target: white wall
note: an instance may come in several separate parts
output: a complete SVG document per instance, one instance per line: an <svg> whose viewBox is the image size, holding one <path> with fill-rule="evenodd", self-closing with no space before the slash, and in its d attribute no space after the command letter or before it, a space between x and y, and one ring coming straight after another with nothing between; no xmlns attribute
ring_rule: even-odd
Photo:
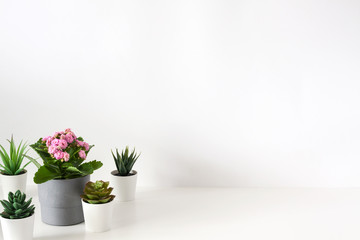
<svg viewBox="0 0 360 240"><path fill-rule="evenodd" d="M13 133L16 139L24 138L32 142L45 135L70 127L89 142L96 145L89 157L103 161L105 166L93 177L106 179L110 170L115 169L109 149L135 145L142 155L135 167L140 172L139 185L146 186L242 186L360 187L360 109L360 24L360 1L336 0L257 1L205 0L170 1L162 0L79 1L67 0L60 1L48 0L16 1L0 0L0 78L1 82L0 101L0 144L6 144L5 140Z"/></svg>

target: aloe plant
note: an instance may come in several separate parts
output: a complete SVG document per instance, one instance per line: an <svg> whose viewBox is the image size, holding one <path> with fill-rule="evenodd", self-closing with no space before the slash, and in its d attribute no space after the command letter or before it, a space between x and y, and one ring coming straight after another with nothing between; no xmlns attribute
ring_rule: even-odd
<svg viewBox="0 0 360 240"><path fill-rule="evenodd" d="M21 166L23 162L24 158L29 149L27 149L28 145L22 141L20 143L18 147L17 148L14 140L12 135L11 140L7 140L10 144L10 149L9 154L1 144L0 147L0 156L2 161L2 165L0 162L0 167L3 167L0 170L1 173L7 175L18 175L23 173L25 167L33 161L30 161L27 163L22 167Z"/></svg>
<svg viewBox="0 0 360 240"><path fill-rule="evenodd" d="M26 195L25 193L21 193L18 189L15 193L9 192L8 197L8 201L6 200L2 200L0 201L1 203L4 208L4 210L0 215L5 218L10 219L19 219L28 217L34 214L35 207L32 205L30 206L32 199L32 198L26 201Z"/></svg>
<svg viewBox="0 0 360 240"><path fill-rule="evenodd" d="M109 181L105 182L101 180L100 181L96 181L95 183L90 181L85 185L84 194L81 195L81 198L86 202L92 204L99 204L106 203L112 201L115 197L114 195L110 195L113 189L112 187L109 187Z"/></svg>
<svg viewBox="0 0 360 240"><path fill-rule="evenodd" d="M113 151L111 151L115 162L116 167L120 176L126 176L130 175L131 169L132 171L133 166L139 157L140 155L135 152L135 147L129 156L129 148L130 147L126 146L125 150L122 151L120 155L117 148L116 151L116 155L114 155Z"/></svg>

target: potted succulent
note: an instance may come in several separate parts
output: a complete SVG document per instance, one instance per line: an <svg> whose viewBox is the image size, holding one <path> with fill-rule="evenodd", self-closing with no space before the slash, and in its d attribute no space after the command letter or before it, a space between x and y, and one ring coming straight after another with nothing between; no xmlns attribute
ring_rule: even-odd
<svg viewBox="0 0 360 240"><path fill-rule="evenodd" d="M27 172L25 168L30 162L30 161L22 166L22 164L28 150L27 149L28 145L22 141L17 148L12 136L11 140L7 140L10 144L9 152L6 151L4 147L0 144L0 156L2 161L2 165L0 162L0 175L2 184L3 196L7 196L8 192L14 192L18 190L23 191L21 192L26 192Z"/></svg>
<svg viewBox="0 0 360 240"><path fill-rule="evenodd" d="M112 220L113 204L115 196L111 194L113 188L109 187L109 181L105 182L101 180L94 183L90 181L85 185L84 192L81 196L84 213L86 230L92 232L102 232L106 231L110 229Z"/></svg>
<svg viewBox="0 0 360 240"><path fill-rule="evenodd" d="M111 171L111 181L114 185L114 193L117 197L117 200L122 201L131 201L135 199L135 195L137 176L137 172L134 170L132 170L133 166L139 157L141 155L136 153L134 148L130 154L128 146L122 151L120 155L117 148L116 151L116 155L112 152L115 163L117 170Z"/></svg>
<svg viewBox="0 0 360 240"><path fill-rule="evenodd" d="M35 208L34 205L30 205L32 200L32 198L26 201L26 193L21 193L18 189L15 193L11 192L8 193L8 200L2 200L0 201L5 210L0 214L1 218L1 224L3 235L4 240L29 240L33 239L34 219L34 212Z"/></svg>
<svg viewBox="0 0 360 240"><path fill-rule="evenodd" d="M102 166L102 162L94 160L89 162L83 163L92 147L81 138L76 136L69 128L64 131L56 132L51 136L41 138L34 144L30 145L38 154L43 161L43 165L40 166L34 177L34 181L38 186L39 199L41 208L41 217L43 222L52 225L61 225L63 226L76 224L84 221L82 206L80 196L85 185L90 179L90 175L95 170Z"/></svg>

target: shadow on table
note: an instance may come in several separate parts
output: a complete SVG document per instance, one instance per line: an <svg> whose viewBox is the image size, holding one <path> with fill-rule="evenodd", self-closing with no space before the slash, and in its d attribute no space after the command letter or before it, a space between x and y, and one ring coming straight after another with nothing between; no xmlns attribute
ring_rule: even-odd
<svg viewBox="0 0 360 240"><path fill-rule="evenodd" d="M37 240L50 240L48 239L55 240L72 239L81 240L85 240L86 238L85 234L83 233L78 233L80 234L74 233L70 233L72 234L56 235L51 235L39 237L35 237L32 239Z"/></svg>

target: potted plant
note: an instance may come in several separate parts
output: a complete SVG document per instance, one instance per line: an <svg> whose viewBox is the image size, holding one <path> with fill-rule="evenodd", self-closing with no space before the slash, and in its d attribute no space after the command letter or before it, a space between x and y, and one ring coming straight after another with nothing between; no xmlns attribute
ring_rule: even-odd
<svg viewBox="0 0 360 240"><path fill-rule="evenodd" d="M114 185L114 193L117 197L117 200L122 201L131 201L135 199L135 195L137 176L137 172L134 170L132 170L133 166L141 154L136 154L135 147L129 156L129 150L128 146L122 151L120 155L117 148L116 151L116 155L112 152L115 163L117 169L111 172L112 176L111 180Z"/></svg>
<svg viewBox="0 0 360 240"><path fill-rule="evenodd" d="M29 240L33 239L34 219L34 212L35 208L33 204L30 206L32 198L26 201L26 193L21 193L18 189L15 193L11 192L8 193L8 200L2 200L0 201L5 210L0 214L1 218L1 224L3 235L4 240Z"/></svg>
<svg viewBox="0 0 360 240"><path fill-rule="evenodd" d="M10 144L9 152L6 151L4 147L0 144L0 156L2 161L2 165L0 162L0 175L2 184L3 196L7 196L8 192L14 192L18 190L22 192L26 192L27 172L25 168L30 162L26 163L25 165L21 166L28 150L27 149L28 145L22 141L17 148L12 136L11 140L7 140Z"/></svg>
<svg viewBox="0 0 360 240"><path fill-rule="evenodd" d="M64 131L56 132L51 136L41 138L34 144L30 145L38 154L43 161L43 165L40 166L34 177L34 181L38 186L39 199L41 208L41 217L43 222L52 225L61 225L63 226L76 224L84 221L82 206L80 196L85 185L90 179L90 175L95 170L102 166L102 162L94 160L89 162L83 163L92 147L81 138L76 136L69 128Z"/></svg>
<svg viewBox="0 0 360 240"><path fill-rule="evenodd" d="M85 185L84 192L81 196L84 213L86 230L92 232L103 232L109 230L111 226L112 215L113 209L113 200L115 196L111 194L113 188L109 187L109 181L105 182L101 180L94 182L89 182Z"/></svg>

